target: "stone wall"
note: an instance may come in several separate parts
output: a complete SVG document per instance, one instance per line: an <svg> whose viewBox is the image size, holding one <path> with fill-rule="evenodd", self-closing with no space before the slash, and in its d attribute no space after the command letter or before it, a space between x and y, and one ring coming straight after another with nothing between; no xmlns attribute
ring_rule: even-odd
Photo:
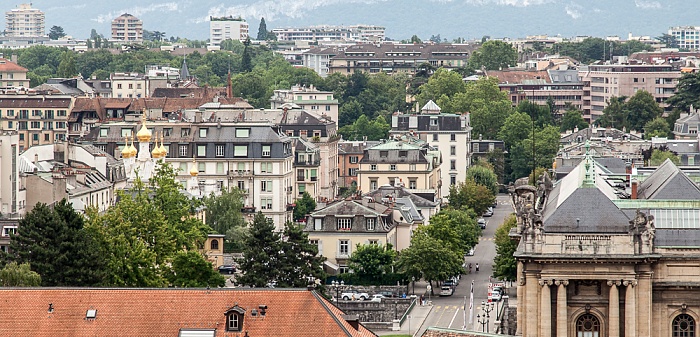
<svg viewBox="0 0 700 337"><path fill-rule="evenodd" d="M506 336L510 335L493 334L478 332L447 329L443 329L430 327L422 335L422 337L483 337Z"/></svg>

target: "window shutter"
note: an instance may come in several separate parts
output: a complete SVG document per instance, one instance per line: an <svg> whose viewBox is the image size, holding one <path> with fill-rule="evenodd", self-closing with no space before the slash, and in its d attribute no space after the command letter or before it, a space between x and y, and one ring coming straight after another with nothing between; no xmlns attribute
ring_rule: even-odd
<svg viewBox="0 0 700 337"><path fill-rule="evenodd" d="M319 239L318 242L318 250L319 254L317 255L322 256L323 256L323 249L322 240Z"/></svg>

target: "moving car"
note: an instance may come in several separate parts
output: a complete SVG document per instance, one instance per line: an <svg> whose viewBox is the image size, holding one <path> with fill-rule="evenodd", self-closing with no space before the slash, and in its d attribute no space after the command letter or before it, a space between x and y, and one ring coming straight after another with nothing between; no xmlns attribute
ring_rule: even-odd
<svg viewBox="0 0 700 337"><path fill-rule="evenodd" d="M480 229L485 229L486 227L486 220L483 218L479 218L477 222L478 222L478 225L482 228Z"/></svg>
<svg viewBox="0 0 700 337"><path fill-rule="evenodd" d="M451 296L453 293L454 292L453 287L449 286L442 286L441 289L439 296Z"/></svg>

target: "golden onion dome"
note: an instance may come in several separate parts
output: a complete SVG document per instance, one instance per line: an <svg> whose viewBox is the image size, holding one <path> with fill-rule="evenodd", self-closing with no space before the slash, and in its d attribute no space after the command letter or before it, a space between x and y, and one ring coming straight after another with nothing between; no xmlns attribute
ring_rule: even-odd
<svg viewBox="0 0 700 337"><path fill-rule="evenodd" d="M122 159L123 158L128 158L132 157L131 148L128 141L128 137L125 137L125 145L121 152Z"/></svg>
<svg viewBox="0 0 700 337"><path fill-rule="evenodd" d="M159 159L157 158L162 158L161 152L161 148L158 145L158 139L156 136L155 141L154 148L151 153L153 158Z"/></svg>
<svg viewBox="0 0 700 337"><path fill-rule="evenodd" d="M160 147L161 158L165 158L167 155L168 151L166 147L164 147L164 141L162 133L161 132Z"/></svg>
<svg viewBox="0 0 700 337"><path fill-rule="evenodd" d="M193 159L193 164L190 170L190 175L193 176L193 177L198 175L199 173L197 166L196 160Z"/></svg>
<svg viewBox="0 0 700 337"><path fill-rule="evenodd" d="M129 151L131 155L129 156L134 157L136 156L138 152L134 145L134 139L132 135L131 140L131 145L129 147Z"/></svg>
<svg viewBox="0 0 700 337"><path fill-rule="evenodd" d="M146 116L145 111L143 114L142 125L141 129L137 132L136 136L140 143L141 142L150 142L152 136L151 132L146 126Z"/></svg>

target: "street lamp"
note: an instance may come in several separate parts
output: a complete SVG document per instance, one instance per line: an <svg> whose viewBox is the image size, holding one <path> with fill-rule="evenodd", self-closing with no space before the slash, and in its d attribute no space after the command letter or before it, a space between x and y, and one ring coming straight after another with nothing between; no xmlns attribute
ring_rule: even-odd
<svg viewBox="0 0 700 337"><path fill-rule="evenodd" d="M487 321L486 317L479 314L477 314L477 321L482 327L482 332L485 332L485 327L487 323Z"/></svg>
<svg viewBox="0 0 700 337"><path fill-rule="evenodd" d="M484 314L482 317L485 317L486 326L486 330L487 334L489 332L489 328L488 324L490 319L490 312L493 311L493 302L487 303L483 301L481 302L482 306L482 310Z"/></svg>
<svg viewBox="0 0 700 337"><path fill-rule="evenodd" d="M415 276L412 276L411 278L413 285L413 295L415 295Z"/></svg>
<svg viewBox="0 0 700 337"><path fill-rule="evenodd" d="M393 319L397 320L398 318L398 313L397 308L398 300L395 299L394 302L395 314L395 318Z"/></svg>
<svg viewBox="0 0 700 337"><path fill-rule="evenodd" d="M337 280L333 280L331 284L331 285L336 291L336 304L340 309L340 292L345 285L343 281L338 282Z"/></svg>

